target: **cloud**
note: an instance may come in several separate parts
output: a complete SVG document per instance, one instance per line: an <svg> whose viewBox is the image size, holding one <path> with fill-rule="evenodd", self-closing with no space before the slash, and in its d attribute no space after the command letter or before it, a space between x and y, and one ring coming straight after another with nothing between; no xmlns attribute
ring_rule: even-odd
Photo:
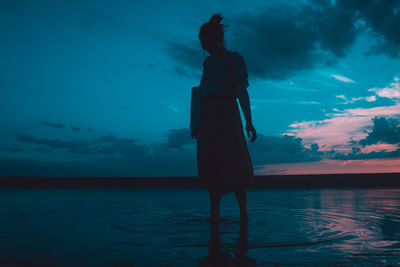
<svg viewBox="0 0 400 267"><path fill-rule="evenodd" d="M94 128L87 128L88 133L89 132L94 132L92 133L97 132L99 131L92 129Z"/></svg>
<svg viewBox="0 0 400 267"><path fill-rule="evenodd" d="M253 143L248 143L249 150L252 157L253 163L254 165L273 163L295 162L316 161L320 160L320 156L322 153L318 150L319 148L317 144L313 145L311 149L306 148L302 144L302 139L291 136L286 135L282 136L266 136L259 133L257 140Z"/></svg>
<svg viewBox="0 0 400 267"><path fill-rule="evenodd" d="M248 147L254 164L285 162L315 161L320 160L320 157L323 153L319 149L318 144L312 144L309 149L302 145L302 139L287 135L281 136L266 136L259 133L256 142L252 143L247 142ZM196 144L196 140L190 137L190 129L183 128L181 129L171 129L167 135L168 137L167 146L174 149L179 150L192 151L195 153L196 146L189 146ZM184 148L186 144L186 150Z"/></svg>
<svg viewBox="0 0 400 267"><path fill-rule="evenodd" d="M190 137L190 129L186 128L168 130L166 142L152 144L141 144L138 139L117 137L113 135L104 135L97 138L86 140L79 139L69 140L42 138L24 134L16 134L16 142L40 145L40 149L48 148L41 153L49 153L53 149L86 156L84 161L42 161L38 159L0 159L0 165L7 166L1 175L37 174L43 176L186 176L196 175L196 140ZM399 139L399 127L394 119L375 118L371 132L364 131L360 136L360 131L365 125L365 119L370 120L368 116L362 117L356 116L351 118L337 114L332 118L325 121L303 123L305 139L293 135L267 136L259 133L255 143L247 143L256 174L291 174L295 169L299 173L308 171L323 172L323 165L327 168L347 164L353 160L379 159L400 157ZM330 138L342 142L333 143L329 148L320 138ZM336 139L345 128L349 137ZM310 138L309 133L313 133L316 138ZM313 170L311 166L320 166ZM315 165L306 163L312 161Z"/></svg>
<svg viewBox="0 0 400 267"><path fill-rule="evenodd" d="M334 149L328 150L325 146L325 150L320 150L317 143L313 143L310 147L311 152L320 156L318 161L313 161L299 160L298 162L280 163L272 163L259 165L255 173L259 175L272 174L313 174L346 173L368 173L391 172L400 172L400 126L397 120L392 118L383 118L374 117L371 131L365 131L366 135L365 137L357 141L350 139L348 143L342 142L330 147ZM327 122L329 130L340 129L340 131L348 127L339 127L330 121ZM339 131L331 133L334 135L340 135ZM348 124L349 126L354 124L354 122ZM341 149L344 147L348 148L345 150ZM322 127L320 123L318 127ZM321 140L311 139L315 141Z"/></svg>
<svg viewBox="0 0 400 267"><path fill-rule="evenodd" d="M65 124L59 123L53 123L48 121L42 120L41 119L40 123L46 126L54 128L67 129L67 126ZM72 129L74 131L79 131L80 129L80 128L76 126L71 124L70 126L69 124L70 129Z"/></svg>
<svg viewBox="0 0 400 267"><path fill-rule="evenodd" d="M375 33L377 44L373 45L367 52L366 54L372 54L383 53L393 58L398 58L400 49L400 38L398 32L398 26L400 23L400 14L398 11L400 7L400 2L395 0L385 1L384 2L377 0L355 0L351 1L345 0L339 0L337 4L349 10L353 10L358 13L359 18L362 19L366 26Z"/></svg>
<svg viewBox="0 0 400 267"><path fill-rule="evenodd" d="M327 120L325 123L320 122L310 125L304 124L304 132L300 132L299 136L307 137L309 142L324 143L320 152L324 152L321 159L346 160L361 160L370 159L393 158L400 157L400 126L397 120L393 118L376 117L372 119L373 125L371 131L364 131L360 134L361 130L366 127L363 126L367 117L356 117L352 118L346 117L338 117ZM330 133L331 137L322 135L323 132ZM331 144L327 143L327 140L336 141ZM324 137L317 137L320 135Z"/></svg>
<svg viewBox="0 0 400 267"><path fill-rule="evenodd" d="M341 75L334 74L330 76L337 80L347 83L355 83L355 81L351 79Z"/></svg>
<svg viewBox="0 0 400 267"><path fill-rule="evenodd" d="M40 145L40 149L46 154L55 150L76 154L84 155L90 171L81 171L83 163L79 161L67 162L63 159L59 162L51 161L10 159L11 167L4 173L12 173L11 168L17 173L21 173L17 166L26 166L36 173L60 176L64 173L73 176L85 175L89 173L94 176L98 175L103 176L107 174L118 176L175 176L196 175L197 164L196 159L196 139L191 139L190 128L172 129L167 132L167 142L152 144L140 144L138 139L128 138L121 138L111 135L104 135L97 138L86 140L79 139L69 140L41 138L25 134L15 134L17 142L22 143ZM259 133L258 138L255 143L247 142L254 164L311 161L319 161L323 153L317 144L313 144L308 148L303 146L302 139L291 136L266 136ZM77 168L75 172L69 171L67 166ZM59 174L55 169L61 168ZM40 165L43 169L39 170Z"/></svg>
<svg viewBox="0 0 400 267"><path fill-rule="evenodd" d="M118 154L130 158L143 156L151 148L147 145L137 144L138 139L119 138L112 136L102 136L97 139L91 140L75 139L77 140L67 141L58 139L40 138L31 135L23 134L16 134L16 140L17 142L34 144L41 145L54 149L63 149L69 152L77 154L98 155L105 155Z"/></svg>
<svg viewBox="0 0 400 267"><path fill-rule="evenodd" d="M173 72L174 73L176 73L180 75L185 76L189 78L199 78L200 76L200 74L192 70L193 69L186 68L181 65L174 65Z"/></svg>
<svg viewBox="0 0 400 267"><path fill-rule="evenodd" d="M360 117L348 115L346 116L334 117L322 120L312 121L296 122L289 125L292 129L289 129L286 134L290 134L300 138L304 139L305 144L316 143L320 146L322 151L328 151L332 149L345 151L350 149L347 143L351 138L360 139L366 135L361 132L370 123L370 119L367 117Z"/></svg>
<svg viewBox="0 0 400 267"><path fill-rule="evenodd" d="M368 90L368 91L372 91L376 93L378 96L392 99L399 100L400 100L400 83L398 77L394 77L394 82L390 83L390 85L386 87L382 88L378 88L376 87L369 89Z"/></svg>
<svg viewBox="0 0 400 267"><path fill-rule="evenodd" d="M69 141L58 139L41 138L30 135L22 134L16 134L16 141L22 143L41 145L50 149L44 149L44 153L49 153L53 149L70 153L86 155L85 161L66 161L61 159L58 161L50 161L35 159L30 159L6 158L0 159L0 167L5 166L2 170L1 175L14 175L19 176L23 175L34 176L146 176L175 176L196 175L196 155L194 147L188 147L184 149L185 144L192 144L195 142L191 138L188 129L171 129L167 135L169 140L165 143L153 144L140 144L138 139L128 138L121 138L111 135L105 135L94 139L86 140L81 139Z"/></svg>
<svg viewBox="0 0 400 267"><path fill-rule="evenodd" d="M230 35L229 48L240 52L245 58L250 78L281 80L316 67L335 64L338 58L343 58L361 33L366 33L372 35L377 43L371 46L366 54L383 53L397 58L400 47L400 40L397 29L400 22L400 12L392 12L400 7L400 2L392 1L361 0L344 0L332 1L316 0L308 1L303 4L294 4L282 3L258 8L256 12L240 13L229 18L230 23L227 28ZM201 72L203 58L199 42L196 37L194 41L186 42L166 41L166 51L182 68L186 67ZM351 83L355 81L340 75L335 75L335 79ZM185 71L180 74L186 75Z"/></svg>
<svg viewBox="0 0 400 267"><path fill-rule="evenodd" d="M395 100L393 105L372 107L370 108L350 108L342 110L333 107L333 113L326 113L327 118L322 120L295 122L289 125L290 129L284 134L292 135L303 138L305 145L312 143L318 143L322 151L328 151L332 149L342 152L348 152L353 148L349 145L357 144L357 142L367 137L367 133L365 130L371 126L371 120L375 117L383 117L387 118L400 119L400 102ZM356 101L363 100L370 102L377 101L375 96L358 97L349 99L343 95L336 95L336 97L345 100L344 104L352 103ZM394 87L393 82L390 86ZM398 82L395 77L395 82ZM376 92L379 92L379 87Z"/></svg>
<svg viewBox="0 0 400 267"><path fill-rule="evenodd" d="M353 43L360 29L356 23L356 14L336 5L331 5L328 0L306 5L293 5L285 4L259 9L259 14L241 14L233 19L234 23L232 28L234 38L232 44L236 49L242 52L249 66L249 75L262 79L283 79L295 75L300 72L324 65L331 65L336 62L336 59L344 56Z"/></svg>
<svg viewBox="0 0 400 267"><path fill-rule="evenodd" d="M70 128L75 131L79 131L81 129L79 127L72 125L70 125Z"/></svg>
<svg viewBox="0 0 400 267"><path fill-rule="evenodd" d="M373 121L373 126L372 131L368 132L368 135L363 139L359 141L359 144L363 146L374 144L376 144L379 142L390 144L400 144L400 125L396 119L392 118L387 119L383 117L379 118L380 117L376 117L372 119Z"/></svg>
<svg viewBox="0 0 400 267"><path fill-rule="evenodd" d="M123 177L137 177L164 176L168 177L177 176L196 176L196 160L194 151L184 150L172 150L164 144L156 146L155 154L147 154L143 157L138 156L132 158L104 156L99 158L93 158L82 160L74 160L70 161L60 160L42 160L35 158L24 159L20 158L0 158L0 162L1 176L17 176L40 177L108 177L116 176Z"/></svg>
<svg viewBox="0 0 400 267"><path fill-rule="evenodd" d="M230 18L229 32L232 37L229 41L231 47L241 53L245 58L249 71L249 76L264 79L282 79L293 75L301 71L311 69L319 65L329 65L335 62L336 57L342 57L354 41L359 29L355 23L356 17L354 13L330 4L321 2L317 5L296 5L282 4L258 9L258 13L243 13ZM201 70L202 66L201 48L198 39L186 45L174 42L168 42L168 52L177 62L197 70Z"/></svg>
<svg viewBox="0 0 400 267"><path fill-rule="evenodd" d="M336 97L341 98L345 100L347 100L347 98L343 95L336 95Z"/></svg>
<svg viewBox="0 0 400 267"><path fill-rule="evenodd" d="M11 144L13 145L9 145L4 147L0 147L0 152L20 152L25 151L17 144Z"/></svg>
<svg viewBox="0 0 400 267"><path fill-rule="evenodd" d="M395 105L387 106L383 106L368 108L360 108L346 109L342 111L337 110L337 113L331 114L334 116L345 116L349 115L354 116L367 116L371 118L375 116L399 116L400 114L400 103L396 103Z"/></svg>
<svg viewBox="0 0 400 267"><path fill-rule="evenodd" d="M353 103L360 100L364 100L368 102L375 102L376 100L376 96L372 95L374 96L358 97L354 97L350 99L349 99L343 95L336 95L337 98L340 98L345 100L346 101L340 104L346 104Z"/></svg>
<svg viewBox="0 0 400 267"><path fill-rule="evenodd" d="M142 157L146 155L150 150L150 146L145 144L138 144L138 139L126 138L120 138L110 135L106 136L102 136L94 141L92 146L96 152L96 153L104 155L119 155L125 158L131 159L135 159L137 157Z"/></svg>
<svg viewBox="0 0 400 267"><path fill-rule="evenodd" d="M361 153L356 149L351 152L347 153L336 153L333 158L333 159L340 160L354 160L371 159L392 158L396 158L400 157L400 149L398 149L394 151L382 151L376 152L378 151L374 151L367 153Z"/></svg>
<svg viewBox="0 0 400 267"><path fill-rule="evenodd" d="M61 148L78 149L87 146L88 144L87 142L82 140L70 141L65 141L57 139L42 138L38 138L31 135L23 134L16 134L16 142L29 143L43 145L48 147L55 148Z"/></svg>
<svg viewBox="0 0 400 267"><path fill-rule="evenodd" d="M184 128L180 129L171 129L167 135L168 139L167 143L169 147L182 150L184 145L196 144L196 139L192 139L190 133L190 129L188 128Z"/></svg>
<svg viewBox="0 0 400 267"><path fill-rule="evenodd" d="M376 152L380 152L382 151L389 152L395 151L400 148L398 144L389 144L378 141L376 144L362 146L359 151L362 153L369 153L374 151Z"/></svg>
<svg viewBox="0 0 400 267"><path fill-rule="evenodd" d="M376 96L368 96L364 98L366 99L365 100L368 102L375 102L376 100Z"/></svg>
<svg viewBox="0 0 400 267"><path fill-rule="evenodd" d="M318 144L312 144L309 149L302 145L302 139L287 135L281 136L268 136L258 133L258 137L255 143L250 143L247 140L247 145L252 158L253 164L257 165L258 164L290 162L318 161L323 152L319 151L319 147ZM190 137L190 129L183 128L181 129L171 129L167 135L168 137L167 146L175 151L183 151L195 154L196 146L189 146L196 144L196 140ZM186 149L183 148L186 144Z"/></svg>
<svg viewBox="0 0 400 267"><path fill-rule="evenodd" d="M199 76L202 69L202 64L204 59L206 55L201 52L201 48L198 43L193 41L187 44L180 43L173 41L167 40L165 43L164 51L172 57L178 64L174 64L174 69L177 73L187 77L193 76L197 72Z"/></svg>
<svg viewBox="0 0 400 267"><path fill-rule="evenodd" d="M67 129L65 128L67 127L63 124L59 123L54 123L42 120L41 123L42 124L46 126L57 128Z"/></svg>

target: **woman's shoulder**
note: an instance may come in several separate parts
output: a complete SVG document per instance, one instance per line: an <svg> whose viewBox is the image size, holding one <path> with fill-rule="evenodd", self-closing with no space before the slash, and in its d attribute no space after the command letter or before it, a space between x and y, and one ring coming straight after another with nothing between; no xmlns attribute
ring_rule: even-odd
<svg viewBox="0 0 400 267"><path fill-rule="evenodd" d="M237 51L232 50L228 50L229 53L233 56L240 56L240 53Z"/></svg>
<svg viewBox="0 0 400 267"><path fill-rule="evenodd" d="M237 51L233 51L229 50L228 53L228 57L227 55L226 60L228 65L240 68L244 63L244 59L242 55Z"/></svg>
<svg viewBox="0 0 400 267"><path fill-rule="evenodd" d="M231 58L236 61L244 61L244 59L242 55L237 51L230 51Z"/></svg>

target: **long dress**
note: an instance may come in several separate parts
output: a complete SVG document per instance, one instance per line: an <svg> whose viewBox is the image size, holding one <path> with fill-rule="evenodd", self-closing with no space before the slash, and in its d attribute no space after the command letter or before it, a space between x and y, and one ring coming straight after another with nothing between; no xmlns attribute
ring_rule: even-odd
<svg viewBox="0 0 400 267"><path fill-rule="evenodd" d="M236 100L241 90L245 90L248 85L246 67L243 59L239 53L227 50L223 55L218 58L209 57L203 62L204 67L203 74L200 86L202 87L201 104L197 135L197 159L198 175L200 183L200 187L217 192L223 195L235 190L254 185L254 179L253 166L246 142L238 104Z"/></svg>

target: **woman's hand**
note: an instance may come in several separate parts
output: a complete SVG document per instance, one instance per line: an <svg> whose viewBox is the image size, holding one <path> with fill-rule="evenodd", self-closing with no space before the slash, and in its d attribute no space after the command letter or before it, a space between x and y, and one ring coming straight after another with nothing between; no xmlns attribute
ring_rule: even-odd
<svg viewBox="0 0 400 267"><path fill-rule="evenodd" d="M257 137L256 130L252 124L253 123L246 123L246 126L247 136L250 137L250 133L251 131L252 135L250 142L253 143L256 139Z"/></svg>

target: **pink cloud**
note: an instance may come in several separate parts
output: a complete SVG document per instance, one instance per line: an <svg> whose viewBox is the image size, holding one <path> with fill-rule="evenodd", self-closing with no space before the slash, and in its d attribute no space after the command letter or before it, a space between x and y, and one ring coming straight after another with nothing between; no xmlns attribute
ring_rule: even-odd
<svg viewBox="0 0 400 267"><path fill-rule="evenodd" d="M315 143L319 145L321 151L327 151L333 149L337 150L339 152L350 152L353 148L347 143L351 140L358 141L366 137L368 135L363 131L367 128L373 126L372 118L376 116L387 117L400 117L400 103L393 106L388 106L368 108L362 108L346 109L342 111L334 108L334 113L326 114L332 118L316 121L295 122L289 125L290 129L284 134L291 135L302 138L305 146Z"/></svg>
<svg viewBox="0 0 400 267"><path fill-rule="evenodd" d="M308 145L312 143L317 143L319 146L321 151L325 151L333 149L343 152L349 151L352 149L346 144L350 139L359 140L364 138L367 134L361 131L368 125L372 125L371 117L341 116L318 121L310 121L290 124L289 127L294 128L289 130L286 134L302 138L304 145Z"/></svg>
<svg viewBox="0 0 400 267"><path fill-rule="evenodd" d="M400 115L400 103L395 104L397 105L391 106L387 106L368 108L369 109L361 108L349 109L345 109L343 113L335 114L333 115L338 116L367 116L371 117L378 116L396 116Z"/></svg>
<svg viewBox="0 0 400 267"><path fill-rule="evenodd" d="M378 142L380 143L364 146L366 147L360 147L360 152L362 153L379 152L383 151L387 152L391 152L395 151L400 148L399 147L397 144L389 144Z"/></svg>
<svg viewBox="0 0 400 267"><path fill-rule="evenodd" d="M374 96L371 96L365 97L365 100L368 102L372 102L376 101L376 96L372 95Z"/></svg>

